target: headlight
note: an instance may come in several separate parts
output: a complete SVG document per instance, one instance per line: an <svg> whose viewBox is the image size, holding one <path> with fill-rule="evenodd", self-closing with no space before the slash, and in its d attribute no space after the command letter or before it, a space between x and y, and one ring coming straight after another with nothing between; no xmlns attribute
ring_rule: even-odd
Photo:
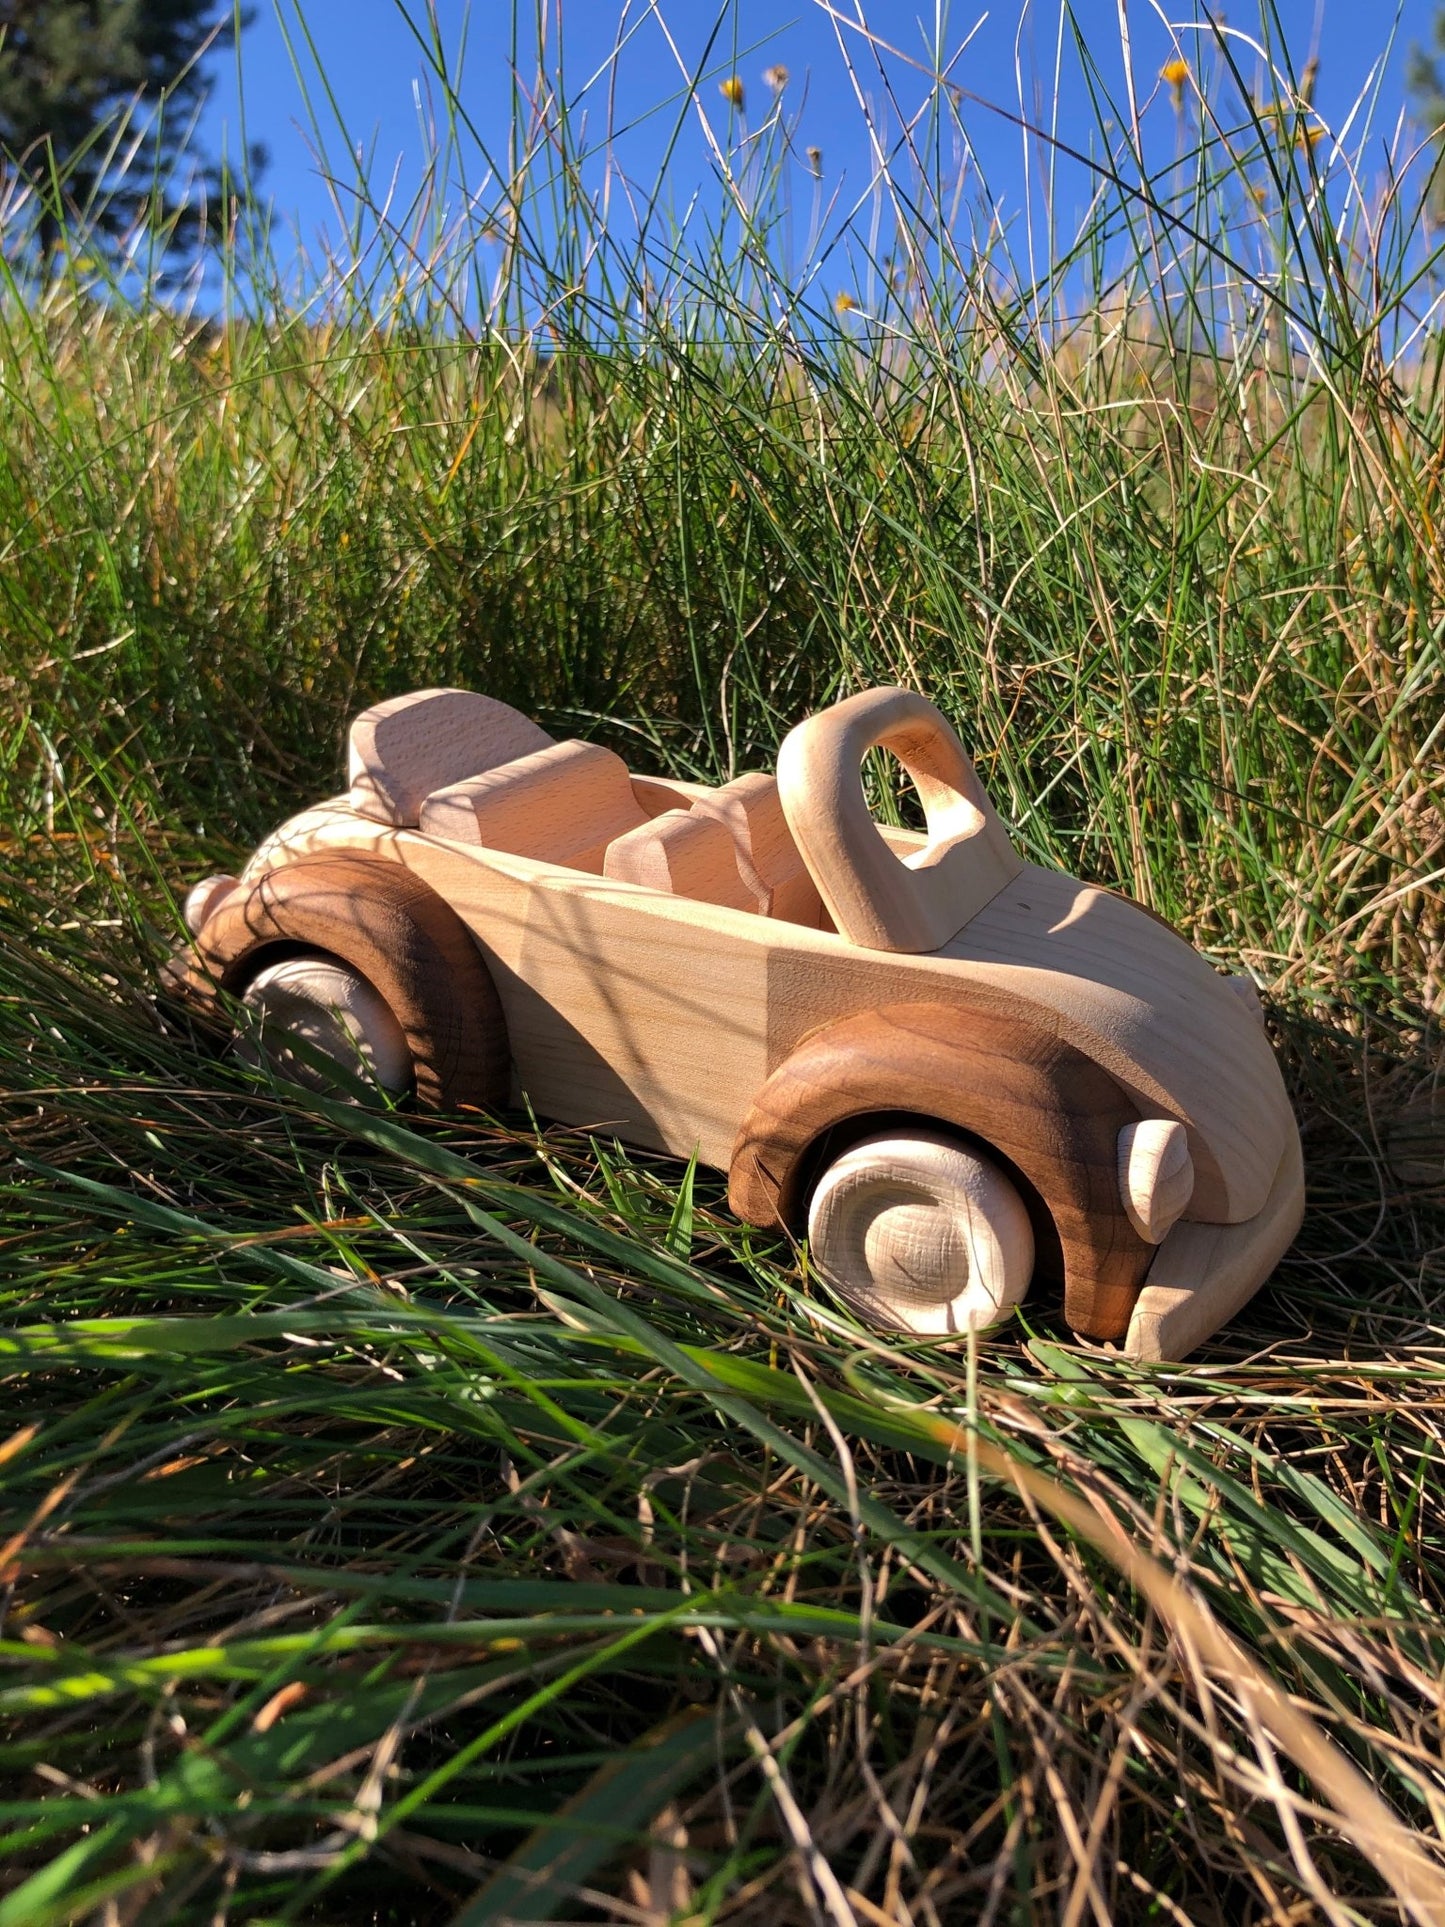
<svg viewBox="0 0 1445 1927"><path fill-rule="evenodd" d="M1161 1243L1186 1209L1193 1193L1195 1177L1184 1125L1174 1120L1150 1118L1125 1126L1117 1140L1117 1168L1120 1193L1129 1220L1141 1237L1152 1245Z"/></svg>

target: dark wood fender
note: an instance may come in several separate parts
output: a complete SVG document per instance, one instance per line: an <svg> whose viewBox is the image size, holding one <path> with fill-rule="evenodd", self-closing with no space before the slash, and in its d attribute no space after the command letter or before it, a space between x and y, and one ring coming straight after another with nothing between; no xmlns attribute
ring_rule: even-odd
<svg viewBox="0 0 1445 1927"><path fill-rule="evenodd" d="M955 1127L1011 1165L1047 1212L1059 1255L1049 1264L1051 1237L1040 1240L1040 1269L1062 1269L1065 1318L1075 1331L1096 1339L1121 1339L1155 1248L1140 1238L1125 1216L1116 1173L1118 1131L1141 1116L1136 1104L1105 1070L1040 1024L994 1012L934 1004L905 1004L867 1011L808 1035L763 1085L740 1129L730 1167L730 1204L738 1216L757 1225L801 1229L821 1138L854 1118L907 1114Z"/></svg>
<svg viewBox="0 0 1445 1927"><path fill-rule="evenodd" d="M498 1108L507 1102L509 1060L504 1014L479 949L459 917L429 886L396 862L356 855L335 855L282 865L225 897L203 926L192 949L176 959L168 974L171 986L199 1005L214 1007L218 991L238 997L266 963L296 951L324 951L358 970L384 998L406 1035L413 1059L417 1100L430 1109Z"/></svg>

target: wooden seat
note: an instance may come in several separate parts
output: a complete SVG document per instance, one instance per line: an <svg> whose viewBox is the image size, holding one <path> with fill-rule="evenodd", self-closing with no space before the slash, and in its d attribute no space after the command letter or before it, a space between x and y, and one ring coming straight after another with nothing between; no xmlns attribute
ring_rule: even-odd
<svg viewBox="0 0 1445 1927"><path fill-rule="evenodd" d="M775 779L762 773L750 773L693 800L690 810L673 810L635 828L608 847L603 874L679 896L816 927L821 915L821 899L788 832Z"/></svg>
<svg viewBox="0 0 1445 1927"><path fill-rule="evenodd" d="M723 821L694 809L673 810L647 821L612 842L606 851L602 873L610 879L643 885L676 896L757 913L762 911L756 892L741 872L735 840Z"/></svg>
<svg viewBox="0 0 1445 1927"><path fill-rule="evenodd" d="M469 843L599 874L610 843L648 821L648 813L635 794L627 768L619 757L599 745L575 741L553 745L436 791L421 804L420 827L424 833L455 842Z"/></svg>
<svg viewBox="0 0 1445 1927"><path fill-rule="evenodd" d="M714 818L728 829L738 853L738 867L760 914L817 928L822 910L821 898L787 826L776 778L763 772L749 772L734 779L693 804L695 814Z"/></svg>
<svg viewBox="0 0 1445 1927"><path fill-rule="evenodd" d="M360 815L400 827L417 827L424 800L440 789L550 745L553 739L534 722L505 704L478 693L456 689L431 689L397 697L370 707L352 722L349 740L350 806Z"/></svg>

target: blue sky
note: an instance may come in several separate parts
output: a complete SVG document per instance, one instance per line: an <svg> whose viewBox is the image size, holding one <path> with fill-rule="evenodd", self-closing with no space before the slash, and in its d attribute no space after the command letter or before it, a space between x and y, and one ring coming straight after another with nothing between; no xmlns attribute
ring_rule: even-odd
<svg viewBox="0 0 1445 1927"><path fill-rule="evenodd" d="M394 180L400 208L416 186L439 93L424 52L398 0L305 0L303 29L294 0L257 0L256 19L242 39L238 61L217 62L203 134L208 145L238 147L241 129L271 153L263 186L281 224L314 258L339 219L324 172L343 172L347 142L364 146L373 191ZM819 148L824 189L841 211L865 194L871 171L867 130L843 49L847 48L885 140L899 131L863 37L829 17L862 4L873 29L897 51L886 60L904 113L926 85L911 60L928 64L937 15L906 0L738 0L727 12L699 93L720 135L729 121L719 82L736 71L754 125L772 102L764 70L787 68L786 105L799 115L797 149ZM634 0L624 17L620 0L545 0L553 27L560 12L565 89L587 115L590 139L602 134L611 91L623 171L648 186L675 135L667 176L674 214L695 190L715 199L706 139L694 115L682 110L683 68L698 67L719 14L715 0ZM1018 115L1020 77L1029 112L1053 99L1059 0L997 0L993 6L943 6L943 38L950 55L962 47L951 77L979 100L964 104L964 123L982 173L1008 208L1021 204L1025 182L1024 144L1016 127L989 107ZM1297 69L1315 52L1320 62L1316 101L1326 121L1337 129L1390 41L1371 156L1380 160L1401 104L1408 44L1428 39L1434 0L1402 0L1397 8L1354 0L1278 0L1277 13ZM481 142L504 152L512 85L512 0L434 0L431 9L460 100ZM1136 87L1161 158L1173 146L1173 108L1158 71L1174 50L1166 19L1175 21L1182 50L1198 47L1189 4L1168 8L1128 0ZM1120 103L1124 98L1118 0L1074 0L1073 17ZM1085 147L1093 116L1074 61L1065 57L1058 137ZM1259 33L1258 0L1229 0L1227 19L1237 34ZM632 31L612 74L608 66L623 17ZM1259 63L1241 39L1236 57L1251 80ZM517 63L529 79L536 59L528 45ZM426 0L413 0L411 17L425 29ZM527 32L539 0L523 0ZM474 150L467 165L473 183L482 171Z"/></svg>

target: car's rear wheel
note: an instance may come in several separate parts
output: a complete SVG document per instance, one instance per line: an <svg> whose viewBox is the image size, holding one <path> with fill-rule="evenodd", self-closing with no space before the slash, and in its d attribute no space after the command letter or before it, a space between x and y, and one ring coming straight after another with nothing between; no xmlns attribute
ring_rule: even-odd
<svg viewBox="0 0 1445 1927"><path fill-rule="evenodd" d="M895 1132L864 1138L830 1163L813 1188L808 1215L809 1250L813 1264L826 1281L875 1323L924 1335L956 1333L993 1325L1024 1297L1034 1266L1034 1239L1028 1211L1015 1185L993 1161L946 1133L922 1131L905 1135Z"/></svg>
<svg viewBox="0 0 1445 1927"><path fill-rule="evenodd" d="M480 949L460 917L435 891L397 861L341 851L281 865L225 892L169 975L174 988L203 1013L222 1017L221 995L250 1004L286 1061L275 1066L303 1083L325 1078L327 1056L341 1068L356 1067L388 1091L411 1089L423 1109L500 1109L508 1095L509 1052L503 1010Z"/></svg>
<svg viewBox="0 0 1445 1927"><path fill-rule="evenodd" d="M289 956L262 969L245 990L240 1001L246 1017L238 1027L235 1050L241 1061L311 1090L358 1100L375 1091L397 1099L411 1091L415 1069L404 1030L382 996L362 974L339 959L319 953Z"/></svg>

